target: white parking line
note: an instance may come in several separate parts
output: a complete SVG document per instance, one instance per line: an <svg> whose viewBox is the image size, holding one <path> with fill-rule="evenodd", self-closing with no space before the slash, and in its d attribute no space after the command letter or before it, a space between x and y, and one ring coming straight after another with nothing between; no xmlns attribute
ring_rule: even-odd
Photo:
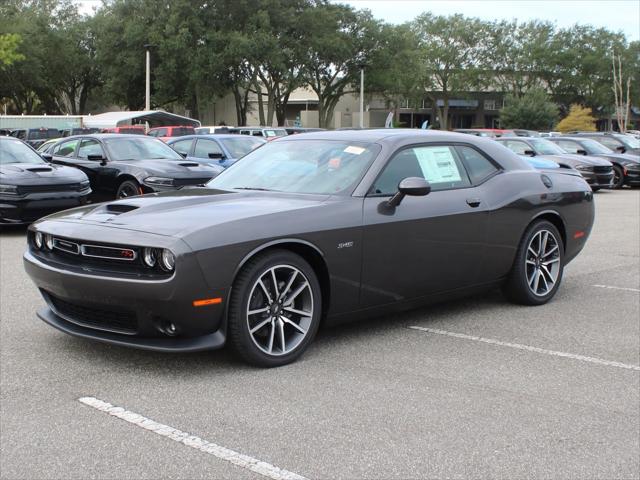
<svg viewBox="0 0 640 480"><path fill-rule="evenodd" d="M240 453L234 451L165 425L156 422L143 416L116 406L93 397L83 397L78 399L81 403L140 427L211 455L274 480L308 480L302 476Z"/></svg>
<svg viewBox="0 0 640 480"><path fill-rule="evenodd" d="M611 289L627 291L636 292L640 292L640 289L625 287L621 287L605 285L593 285L593 287L603 288L607 289Z"/></svg>
<svg viewBox="0 0 640 480"><path fill-rule="evenodd" d="M497 340L459 333L430 328L415 326L408 327L415 330L458 338L480 342L495 345L523 350L554 356L561 357L608 366L632 370L640 371L640 366L636 365L628 364L575 354L557 351L549 350L537 347L520 344L505 342Z"/></svg>

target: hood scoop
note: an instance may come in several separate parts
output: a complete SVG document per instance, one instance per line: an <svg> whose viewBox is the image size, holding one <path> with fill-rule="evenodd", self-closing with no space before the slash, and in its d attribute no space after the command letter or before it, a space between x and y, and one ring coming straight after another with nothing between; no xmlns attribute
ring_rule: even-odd
<svg viewBox="0 0 640 480"><path fill-rule="evenodd" d="M104 209L104 213L116 214L120 214L129 212L139 208L139 207L134 205L120 204L107 204Z"/></svg>
<svg viewBox="0 0 640 480"><path fill-rule="evenodd" d="M181 166L186 167L197 167L201 165L199 163L191 162L183 162L178 164Z"/></svg>
<svg viewBox="0 0 640 480"><path fill-rule="evenodd" d="M49 167L34 167L30 168L25 169L30 172L36 173L45 172L52 172L53 170L53 168Z"/></svg>

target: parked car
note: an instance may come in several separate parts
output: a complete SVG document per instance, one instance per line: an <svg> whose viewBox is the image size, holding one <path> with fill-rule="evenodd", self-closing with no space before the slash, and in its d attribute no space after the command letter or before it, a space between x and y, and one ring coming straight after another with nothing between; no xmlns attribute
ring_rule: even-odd
<svg viewBox="0 0 640 480"><path fill-rule="evenodd" d="M222 125L218 126L207 126L199 127L195 128L195 134L202 134L206 135L211 134L226 134L231 133L234 128L231 126Z"/></svg>
<svg viewBox="0 0 640 480"><path fill-rule="evenodd" d="M511 136L509 137L517 136L513 130L499 129L475 128L477 129L455 129L452 131L459 133L463 133L477 136L486 137L497 138L505 136Z"/></svg>
<svg viewBox="0 0 640 480"><path fill-rule="evenodd" d="M16 129L11 132L11 136L24 141L33 147L37 148L48 139L60 138L62 136L60 131L58 129L41 127L42 128L36 128Z"/></svg>
<svg viewBox="0 0 640 480"><path fill-rule="evenodd" d="M70 128L61 130L62 136L63 137L86 134L98 133L101 130L98 128L86 128L82 127L84 128Z"/></svg>
<svg viewBox="0 0 640 480"><path fill-rule="evenodd" d="M57 143L46 157L55 164L71 166L84 171L89 178L95 196L108 199L129 197L142 194L170 190L176 190L185 186L203 185L223 170L221 167L205 165L186 160L163 142L146 136L117 134L96 134L71 137Z"/></svg>
<svg viewBox="0 0 640 480"><path fill-rule="evenodd" d="M322 128L300 127L285 127L285 131L286 131L288 135L298 134L305 133L321 131L322 131L326 130Z"/></svg>
<svg viewBox="0 0 640 480"><path fill-rule="evenodd" d="M228 343L249 363L272 367L292 362L308 348L322 320L332 323L482 292L501 285L510 301L535 306L551 301L560 286L564 267L583 249L594 220L593 192L577 172L563 169L541 172L530 167L526 161L493 141L453 133L405 129L382 129L323 132L295 135L262 146L213 179L206 188L144 196L76 209L48 218L29 227L25 269L45 298L46 306L37 313L42 320L68 334L123 346L168 352L216 349Z"/></svg>
<svg viewBox="0 0 640 480"><path fill-rule="evenodd" d="M517 137L539 137L541 136L539 132L533 130L519 129L513 129L513 131Z"/></svg>
<svg viewBox="0 0 640 480"><path fill-rule="evenodd" d="M217 165L226 168L230 166L243 156L261 146L267 141L259 137L250 137L232 134L218 134L214 135L196 135L174 138L170 140L166 143L188 160Z"/></svg>
<svg viewBox="0 0 640 480"><path fill-rule="evenodd" d="M0 136L10 136L12 131L11 129L1 128L0 129Z"/></svg>
<svg viewBox="0 0 640 480"><path fill-rule="evenodd" d="M287 132L284 128L278 127L237 127L234 131L234 133L238 133L242 135L246 135L262 137L269 141L282 137L287 136Z"/></svg>
<svg viewBox="0 0 640 480"><path fill-rule="evenodd" d="M547 139L556 144L566 152L575 154L602 158L607 160L613 164L614 176L612 187L616 189L620 188L624 185L635 186L640 186L640 160L637 156L625 154L617 153L598 142L590 138L582 136L575 136L573 137L551 137Z"/></svg>
<svg viewBox="0 0 640 480"><path fill-rule="evenodd" d="M567 153L554 143L542 138L535 138L520 137L516 138L504 138L495 140L505 146L517 154L538 159L544 159L553 161L557 163L561 166L577 169L592 188L593 191L597 191L602 188L612 188L612 184L614 175L612 163L601 158Z"/></svg>
<svg viewBox="0 0 640 480"><path fill-rule="evenodd" d="M37 150L40 155L48 153L59 140L60 142L60 138L53 138L55 139L51 139L47 140L38 147Z"/></svg>
<svg viewBox="0 0 640 480"><path fill-rule="evenodd" d="M101 129L101 133L111 133L128 134L145 135L146 131L145 127L141 125L131 125L127 126L122 126L110 128Z"/></svg>
<svg viewBox="0 0 640 480"><path fill-rule="evenodd" d="M91 191L89 181L85 174L74 168L47 164L34 149L22 141L14 138L3 136L0 139L0 225L29 223L56 211L85 204Z"/></svg>
<svg viewBox="0 0 640 480"><path fill-rule="evenodd" d="M147 133L147 135L154 137L166 142L169 138L196 134L194 127L190 126L165 126L163 127L158 127L150 129Z"/></svg>
<svg viewBox="0 0 640 480"><path fill-rule="evenodd" d="M602 144L615 152L635 155L640 157L640 141L629 135L613 132L575 132L566 136L573 136L590 138Z"/></svg>

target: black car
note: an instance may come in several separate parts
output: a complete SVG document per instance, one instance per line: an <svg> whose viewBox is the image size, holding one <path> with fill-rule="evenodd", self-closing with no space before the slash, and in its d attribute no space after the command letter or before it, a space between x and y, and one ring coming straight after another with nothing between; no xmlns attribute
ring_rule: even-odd
<svg viewBox="0 0 640 480"><path fill-rule="evenodd" d="M602 144L615 152L636 155L636 156L640 155L640 141L632 136L615 132L576 132L568 135L571 136L590 138Z"/></svg>
<svg viewBox="0 0 640 480"><path fill-rule="evenodd" d="M41 127L42 128L34 128L18 129L12 130L11 135L12 136L24 141L36 149L43 143L50 139L60 138L62 135L58 129Z"/></svg>
<svg viewBox="0 0 640 480"><path fill-rule="evenodd" d="M68 334L115 344L159 351L193 351L220 348L228 341L246 361L263 366L277 366L293 361L309 346L322 320L336 322L454 298L502 286L510 301L535 306L548 302L558 290L564 267L583 249L594 220L593 193L581 176L573 170L540 171L492 140L438 131L384 129L353 131L331 131L292 136L269 143L248 154L202 188L131 198L61 213L30 226L24 262L26 270L44 296L47 306L37 314L46 322Z"/></svg>
<svg viewBox="0 0 640 480"><path fill-rule="evenodd" d="M602 188L612 188L612 184L614 176L613 167L612 163L601 158L567 153L557 145L543 138L536 137L534 138L519 137L515 138L500 138L495 140L519 155L548 159L554 161L560 165L578 170L586 181L591 186L593 191L597 191Z"/></svg>
<svg viewBox="0 0 640 480"><path fill-rule="evenodd" d="M222 171L222 167L206 165L186 160L162 141L146 136L123 134L96 134L70 137L57 143L45 156L55 164L77 167L86 173L91 182L91 186L96 196L111 199L177 189L187 186L202 185Z"/></svg>
<svg viewBox="0 0 640 480"><path fill-rule="evenodd" d="M61 130L62 137L67 137L71 136L80 135L91 134L100 132L99 128L78 127L76 128L69 128Z"/></svg>
<svg viewBox="0 0 640 480"><path fill-rule="evenodd" d="M583 136L565 137L554 137L548 137L548 140L554 143L568 153L602 158L607 160L613 164L614 173L613 188L622 188L622 186L627 185L634 187L640 186L640 157L635 155L616 153L602 144L592 139Z"/></svg>
<svg viewBox="0 0 640 480"><path fill-rule="evenodd" d="M56 211L85 204L91 191L88 179L84 173L72 168L47 164L34 149L20 140L10 137L0 137L0 225L29 223Z"/></svg>

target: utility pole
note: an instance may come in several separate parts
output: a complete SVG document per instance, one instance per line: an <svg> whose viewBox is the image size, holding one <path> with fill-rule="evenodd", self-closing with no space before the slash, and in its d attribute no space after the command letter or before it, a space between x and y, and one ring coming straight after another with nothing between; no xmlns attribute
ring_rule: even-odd
<svg viewBox="0 0 640 480"><path fill-rule="evenodd" d="M364 127L364 118L363 120L364 112L364 66L361 66L360 87L360 95L359 104L360 112L359 123L359 127L362 128Z"/></svg>
<svg viewBox="0 0 640 480"><path fill-rule="evenodd" d="M145 110L148 111L150 110L150 71L151 63L150 56L151 54L150 49L154 46L150 44L146 44L144 45L146 52L146 63L145 86Z"/></svg>

